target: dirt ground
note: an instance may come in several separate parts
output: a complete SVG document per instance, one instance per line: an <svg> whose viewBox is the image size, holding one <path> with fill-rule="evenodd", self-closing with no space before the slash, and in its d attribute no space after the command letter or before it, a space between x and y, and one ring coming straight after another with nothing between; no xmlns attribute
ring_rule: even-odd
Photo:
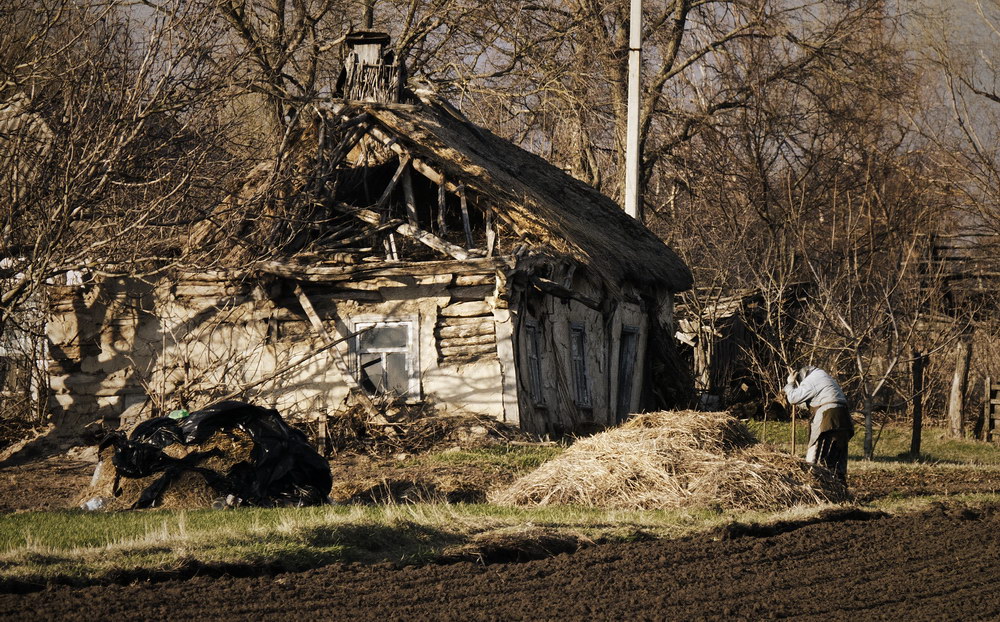
<svg viewBox="0 0 1000 622"><path fill-rule="evenodd" d="M779 619L812 620L979 620L1000 619L1000 591L990 589L1000 570L1000 508L976 509L939 505L921 515L890 517L853 510L835 510L819 522L768 528L732 526L723 531L675 541L600 545L523 563L460 562L426 566L339 564L306 572L247 578L200 576L186 580L78 588L55 586L29 594L0 594L0 620L168 619L269 620L299 615L309 619L354 620L745 620ZM428 466L397 459L344 455L330 463L336 482L333 495L352 502L443 499L475 502L501 474L474 473L459 465ZM0 513L68 508L89 480L95 464L78 452L15 464L0 464ZM931 474L897 470L858 470L851 475L851 487L860 502L893 495L947 494L1000 491L1000 470L934 470Z"/></svg>
<svg viewBox="0 0 1000 622"><path fill-rule="evenodd" d="M1000 592L992 588L1000 570L1000 514L994 511L940 506L922 514L899 517L872 517L856 512L774 534L735 529L683 540L598 546L532 562L483 565L468 562L435 566L411 567L336 565L303 573L251 578L208 578L119 586L80 588L58 587L32 594L0 596L0 618L15 620L171 619L256 620L292 619L369 620L762 620L992 620L1000 618Z"/></svg>

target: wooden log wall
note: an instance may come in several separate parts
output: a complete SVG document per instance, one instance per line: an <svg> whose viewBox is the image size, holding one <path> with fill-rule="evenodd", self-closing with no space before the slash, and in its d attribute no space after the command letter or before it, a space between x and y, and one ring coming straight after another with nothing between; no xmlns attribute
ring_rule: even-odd
<svg viewBox="0 0 1000 622"><path fill-rule="evenodd" d="M495 286L495 275L457 275L448 290L451 297L451 303L441 309L435 333L439 354L439 360L443 362L458 362L472 360L485 356L496 356L497 349L494 307L485 299L493 294Z"/></svg>

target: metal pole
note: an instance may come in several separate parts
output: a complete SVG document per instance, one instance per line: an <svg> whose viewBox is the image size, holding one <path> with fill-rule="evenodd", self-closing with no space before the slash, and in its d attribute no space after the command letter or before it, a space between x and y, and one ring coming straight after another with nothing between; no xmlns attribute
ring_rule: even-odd
<svg viewBox="0 0 1000 622"><path fill-rule="evenodd" d="M628 99L627 118L625 194L625 212L634 218L641 219L639 193L639 106L642 33L642 0L631 0L629 51Z"/></svg>

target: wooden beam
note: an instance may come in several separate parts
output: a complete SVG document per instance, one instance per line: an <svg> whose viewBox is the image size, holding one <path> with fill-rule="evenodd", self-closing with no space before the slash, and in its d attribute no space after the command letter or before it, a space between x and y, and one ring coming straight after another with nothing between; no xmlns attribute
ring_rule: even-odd
<svg viewBox="0 0 1000 622"><path fill-rule="evenodd" d="M364 112L344 120L340 125L341 131L366 122L372 119L370 112Z"/></svg>
<svg viewBox="0 0 1000 622"><path fill-rule="evenodd" d="M533 276L530 280L532 285L541 291L555 296L561 298L575 300L594 310L601 311L601 306L599 301L579 293L571 290L548 279Z"/></svg>
<svg viewBox="0 0 1000 622"><path fill-rule="evenodd" d="M474 246L468 210L467 200L464 183L458 187L458 193L460 200L462 219L463 217L463 226L466 234L467 248L473 248Z"/></svg>
<svg viewBox="0 0 1000 622"><path fill-rule="evenodd" d="M457 186L452 183L446 182L444 175L436 170L418 157L414 156L405 149L398 141L397 137L391 137L383 131L377 127L373 127L368 130L368 134L401 157L405 155L412 158L413 168L436 184L445 185L449 191L457 191Z"/></svg>
<svg viewBox="0 0 1000 622"><path fill-rule="evenodd" d="M438 224L439 234L443 235L447 233L446 214L446 209L447 201L445 183L443 181L438 184Z"/></svg>
<svg viewBox="0 0 1000 622"><path fill-rule="evenodd" d="M440 238L409 223L403 223L397 219L380 226L383 230L387 225L394 224L393 229L396 232L420 242L455 259L464 260L474 257L470 253L461 247ZM356 217L369 224L376 224L380 221L377 212L371 210L347 208Z"/></svg>
<svg viewBox="0 0 1000 622"><path fill-rule="evenodd" d="M386 247L387 253L387 260L390 260L394 262L398 262L399 260L398 250L396 244L394 234L391 232L385 240Z"/></svg>
<svg viewBox="0 0 1000 622"><path fill-rule="evenodd" d="M416 202L413 188L412 177L410 170L406 170L403 175L402 181L405 201L406 203L408 223L414 227L419 227Z"/></svg>
<svg viewBox="0 0 1000 622"><path fill-rule="evenodd" d="M486 256L488 257L492 257L494 253L496 243L497 235L494 227L495 223L492 214L492 210L486 210L486 223L487 249Z"/></svg>
<svg viewBox="0 0 1000 622"><path fill-rule="evenodd" d="M406 171L410 163L409 155L401 157L399 165L392 178L377 202L374 208L377 213L380 213L389 199L392 192Z"/></svg>
<svg viewBox="0 0 1000 622"><path fill-rule="evenodd" d="M448 255L458 260L466 260L472 257L470 253L461 247L450 243L430 233L410 224L405 223L398 226L395 231L420 242L431 248Z"/></svg>
<svg viewBox="0 0 1000 622"><path fill-rule="evenodd" d="M329 266L317 265L302 266L273 261L259 263L254 267L261 272L306 282L326 282L356 280L380 277L398 277L425 276L441 274L468 275L492 275L498 268L511 268L508 261L499 257L492 258L471 258L467 260L450 260L419 262L404 262L389 264L362 264Z"/></svg>

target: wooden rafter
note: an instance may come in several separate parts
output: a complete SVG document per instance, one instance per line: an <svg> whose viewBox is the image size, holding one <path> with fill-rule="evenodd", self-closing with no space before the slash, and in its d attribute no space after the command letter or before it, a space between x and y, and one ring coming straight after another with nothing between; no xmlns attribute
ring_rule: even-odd
<svg viewBox="0 0 1000 622"><path fill-rule="evenodd" d="M468 251L416 226L396 220L389 223L382 223L382 228L395 223L400 223L392 228L395 232L420 242L457 260L466 260L474 257ZM368 224L379 225L379 213L371 210L361 209L356 209L351 211L354 216Z"/></svg>

